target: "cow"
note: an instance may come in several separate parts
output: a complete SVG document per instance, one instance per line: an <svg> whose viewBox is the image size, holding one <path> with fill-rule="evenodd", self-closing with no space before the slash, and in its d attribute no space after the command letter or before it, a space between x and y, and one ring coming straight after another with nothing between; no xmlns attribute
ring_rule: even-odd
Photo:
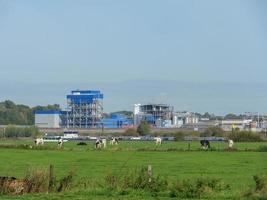
<svg viewBox="0 0 267 200"><path fill-rule="evenodd" d="M102 144L103 148L106 148L107 144L107 140L106 139L102 139Z"/></svg>
<svg viewBox="0 0 267 200"><path fill-rule="evenodd" d="M43 138L37 138L37 140L36 138L34 142L36 146L39 146L42 145L40 146L44 145L44 141Z"/></svg>
<svg viewBox="0 0 267 200"><path fill-rule="evenodd" d="M155 138L156 142L156 146L163 144L162 143L162 139L159 137L157 137Z"/></svg>
<svg viewBox="0 0 267 200"><path fill-rule="evenodd" d="M118 145L118 139L116 137L112 137L112 140L110 142L111 145Z"/></svg>
<svg viewBox="0 0 267 200"><path fill-rule="evenodd" d="M95 147L96 149L100 149L102 145L102 140L101 139L97 139L95 143Z"/></svg>
<svg viewBox="0 0 267 200"><path fill-rule="evenodd" d="M201 148L204 149L209 149L210 147L210 142L207 140L200 140Z"/></svg>
<svg viewBox="0 0 267 200"><path fill-rule="evenodd" d="M231 141L229 138L228 143L228 148L231 149L234 147L234 143L232 139Z"/></svg>
<svg viewBox="0 0 267 200"><path fill-rule="evenodd" d="M61 137L58 141L58 147L61 148L63 147L63 142L64 142L62 138Z"/></svg>

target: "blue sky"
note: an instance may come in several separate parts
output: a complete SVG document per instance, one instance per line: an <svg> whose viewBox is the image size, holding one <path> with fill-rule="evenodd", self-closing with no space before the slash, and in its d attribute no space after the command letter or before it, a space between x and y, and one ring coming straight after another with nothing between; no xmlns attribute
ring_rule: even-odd
<svg viewBox="0 0 267 200"><path fill-rule="evenodd" d="M111 111L124 109L131 110L135 102L166 102L174 105L177 110L186 110L202 112L208 111L220 114L231 112L240 113L248 111L259 111L267 113L267 82L266 78L267 70L267 2L263 0L225 0L221 1L207 0L148 0L144 1L140 0L58 0L36 1L0 0L0 89L1 93L0 100L11 99L18 103L33 105L53 103L59 103L65 108L65 96L71 89L102 89L105 95L105 111Z"/></svg>

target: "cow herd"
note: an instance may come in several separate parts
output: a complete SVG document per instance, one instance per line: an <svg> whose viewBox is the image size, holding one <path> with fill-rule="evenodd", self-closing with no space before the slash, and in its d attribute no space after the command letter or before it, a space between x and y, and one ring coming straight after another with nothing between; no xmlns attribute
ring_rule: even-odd
<svg viewBox="0 0 267 200"><path fill-rule="evenodd" d="M97 149L106 148L107 146L107 139L102 139L100 138L96 140L95 143L95 148ZM119 140L117 139L119 138L113 137L112 138L110 141L110 145L118 145Z"/></svg>
<svg viewBox="0 0 267 200"><path fill-rule="evenodd" d="M98 138L95 142L95 149L99 149L106 148L107 146L107 139L103 138L105 139ZM200 144L201 148L202 149L206 150L211 148L210 141L206 139L202 139L204 140L200 140ZM34 140L35 146L43 146L44 144L44 139L42 138L38 138ZM109 144L113 146L114 145L118 145L119 143L119 142L118 138L114 137L112 137L109 143ZM155 142L156 146L161 146L162 144L162 138L158 137L155 137ZM59 139L57 142L57 144L58 148L62 148L64 143L63 138L59 138ZM233 140L228 139L228 149L232 149L234 148L234 144Z"/></svg>
<svg viewBox="0 0 267 200"><path fill-rule="evenodd" d="M35 146L43 146L44 144L44 139L42 138L38 138L34 140ZM57 142L57 144L58 148L62 148L63 146L64 141L62 140L64 139L60 138L59 139Z"/></svg>
<svg viewBox="0 0 267 200"><path fill-rule="evenodd" d="M201 148L206 150L211 148L210 141L208 140L203 139L205 140L200 140L200 142ZM228 143L228 149L233 149L234 148L234 144L233 140L230 140L229 138Z"/></svg>

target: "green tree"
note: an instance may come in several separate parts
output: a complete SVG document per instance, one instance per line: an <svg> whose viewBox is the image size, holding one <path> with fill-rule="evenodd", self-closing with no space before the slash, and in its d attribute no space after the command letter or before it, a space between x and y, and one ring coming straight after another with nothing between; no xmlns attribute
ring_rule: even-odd
<svg viewBox="0 0 267 200"><path fill-rule="evenodd" d="M0 102L0 125L16 124L17 125L33 125L34 123L34 111L37 110L60 110L60 106L58 104L43 106L38 106L31 108L29 106L18 104L16 104L9 100L7 100L3 102Z"/></svg>
<svg viewBox="0 0 267 200"><path fill-rule="evenodd" d="M151 129L151 128L147 121L141 121L141 122L137 128L137 133L138 131L139 135L146 135L150 133Z"/></svg>
<svg viewBox="0 0 267 200"><path fill-rule="evenodd" d="M217 137L222 137L224 134L224 132L222 128L218 127L210 127L206 129L205 128L204 132L203 132L199 135L203 137L208 137L212 136Z"/></svg>
<svg viewBox="0 0 267 200"><path fill-rule="evenodd" d="M61 109L60 110L60 105L59 104L55 104L51 105L50 104L46 106L41 106L39 105L35 107L32 108L33 111L38 110L56 110L60 111Z"/></svg>

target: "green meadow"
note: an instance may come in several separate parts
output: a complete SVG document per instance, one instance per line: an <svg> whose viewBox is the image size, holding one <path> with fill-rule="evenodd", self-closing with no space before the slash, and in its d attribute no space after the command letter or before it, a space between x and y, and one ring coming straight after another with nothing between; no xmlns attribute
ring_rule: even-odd
<svg viewBox="0 0 267 200"><path fill-rule="evenodd" d="M206 196L205 198L216 199L241 199L243 194L251 188L255 187L253 176L259 174L267 174L267 152L263 152L257 151L263 146L267 146L267 142L251 143L235 143L235 151L227 151L227 143L221 142L211 142L212 150L201 150L199 142L163 142L162 146L156 147L155 143L150 141L144 142L120 142L118 146L112 146L108 145L106 149L96 150L93 142L87 142L87 146L78 146L76 142L64 142L64 149L57 149L57 144L52 142L45 143L44 147L29 149L20 148L20 144L26 144L33 145L32 140L2 140L0 143L0 176L14 176L18 178L23 178L26 170L33 167L47 167L50 165L54 165L54 172L57 177L65 176L70 171L75 172L74 182L78 183L81 180L98 180L103 183L107 174L111 172L117 175L124 174L133 169L138 167L151 165L154 175L159 176L168 181L195 179L202 177L219 178L224 183L229 185L229 189L218 193L210 197ZM0 196L0 199L107 199L176 199L165 194L160 194L156 197L145 191L132 191L125 194L121 194L115 191L111 191L101 187L92 189L81 186L77 184L72 190L61 193L54 193L26 194L21 196L7 195Z"/></svg>

